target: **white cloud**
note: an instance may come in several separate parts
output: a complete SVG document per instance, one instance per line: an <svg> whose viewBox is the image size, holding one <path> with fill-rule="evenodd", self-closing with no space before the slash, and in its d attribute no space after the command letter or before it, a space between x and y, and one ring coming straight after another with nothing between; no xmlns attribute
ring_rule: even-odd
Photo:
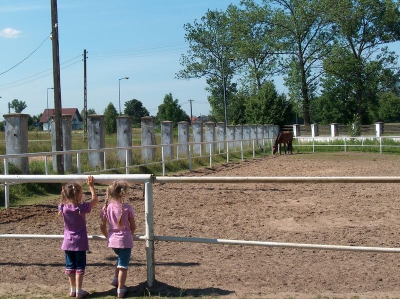
<svg viewBox="0 0 400 299"><path fill-rule="evenodd" d="M0 31L0 37L7 38L18 38L21 31L11 28L5 28Z"/></svg>

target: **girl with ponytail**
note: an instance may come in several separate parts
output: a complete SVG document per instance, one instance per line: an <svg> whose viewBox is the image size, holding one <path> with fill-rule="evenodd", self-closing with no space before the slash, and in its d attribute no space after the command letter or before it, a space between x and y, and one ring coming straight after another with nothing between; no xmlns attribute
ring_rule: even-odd
<svg viewBox="0 0 400 299"><path fill-rule="evenodd" d="M58 215L63 216L64 226L64 236L61 249L65 251L65 257L66 267L65 274L68 276L70 287L69 297L83 298L89 293L82 289L83 280L86 264L86 253L89 249L86 221L86 214L91 212L92 208L99 202L94 187L94 180L93 176L89 176L86 182L90 190L92 199L90 203L82 200L83 194L81 185L77 183L68 183L62 187L61 198L61 202L58 207Z"/></svg>
<svg viewBox="0 0 400 299"><path fill-rule="evenodd" d="M124 202L124 200L128 193L129 186L127 182L123 181L115 181L108 186L106 200L100 216L101 222L100 228L103 234L107 239L107 247L112 248L118 257L117 263L114 272L114 277L111 283L113 286L117 287L117 298L123 298L127 291L125 284L127 278L127 274L131 253L133 246L133 239L136 228L135 215L133 208L129 204Z"/></svg>

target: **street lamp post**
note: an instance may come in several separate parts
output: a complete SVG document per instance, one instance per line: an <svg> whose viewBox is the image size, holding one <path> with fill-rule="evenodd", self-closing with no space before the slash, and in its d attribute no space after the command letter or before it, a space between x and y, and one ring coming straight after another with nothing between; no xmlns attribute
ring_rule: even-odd
<svg viewBox="0 0 400 299"><path fill-rule="evenodd" d="M50 89L54 89L53 87L51 88L47 88L47 130L50 131L50 126L49 115L49 111L48 96L48 92Z"/></svg>
<svg viewBox="0 0 400 299"><path fill-rule="evenodd" d="M119 81L119 115L121 115L121 109L120 94L120 84L121 80L125 79L129 79L129 77L122 77L124 78L120 78Z"/></svg>
<svg viewBox="0 0 400 299"><path fill-rule="evenodd" d="M222 71L223 89L223 93L224 109L225 127L225 132L227 132L228 121L227 108L227 101L226 90L227 86L225 71L224 59L223 57L221 61ZM229 61L233 61L235 59L233 58L228 58Z"/></svg>

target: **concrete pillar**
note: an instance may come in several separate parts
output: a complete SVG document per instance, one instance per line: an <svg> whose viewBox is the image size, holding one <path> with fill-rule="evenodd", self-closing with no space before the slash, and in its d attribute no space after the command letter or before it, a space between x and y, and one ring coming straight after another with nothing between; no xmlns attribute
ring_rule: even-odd
<svg viewBox="0 0 400 299"><path fill-rule="evenodd" d="M228 125L227 127L226 138L228 142L230 150L235 148L235 141L234 143L235 137L235 126L233 125Z"/></svg>
<svg viewBox="0 0 400 299"><path fill-rule="evenodd" d="M262 125L257 125L257 142L259 146L262 146L264 137L264 126Z"/></svg>
<svg viewBox="0 0 400 299"><path fill-rule="evenodd" d="M154 118L150 116L146 116L141 118L141 145L143 146L154 145L156 144L155 140L154 125ZM142 158L146 163L155 159L155 151L156 151L155 147L151 147L153 148L143 148L142 151Z"/></svg>
<svg viewBox="0 0 400 299"><path fill-rule="evenodd" d="M193 142L195 143L199 142L203 142L203 123L201 122L195 122L192 124L193 136ZM202 154L202 144L194 144L193 147L193 153L196 155L201 156Z"/></svg>
<svg viewBox="0 0 400 299"><path fill-rule="evenodd" d="M257 125L250 125L250 138L251 140L255 140L256 142L257 138Z"/></svg>
<svg viewBox="0 0 400 299"><path fill-rule="evenodd" d="M211 147L211 153L214 153L215 145L213 142L215 141L215 123L213 122L207 122L204 124L205 128L205 142L210 144L206 144L206 153L209 154L210 152L210 145Z"/></svg>
<svg viewBox="0 0 400 299"><path fill-rule="evenodd" d="M332 123L331 126L331 137L335 137L339 136L338 128L338 124L336 123Z"/></svg>
<svg viewBox="0 0 400 299"><path fill-rule="evenodd" d="M180 121L182 122L178 122L178 143L183 145L179 145L178 147L178 151L179 157L186 156L188 156L188 152L189 134L189 127L190 123L186 121Z"/></svg>
<svg viewBox="0 0 400 299"><path fill-rule="evenodd" d="M384 127L384 123L382 122L378 122L375 124L376 130L376 137L381 137L383 133Z"/></svg>
<svg viewBox="0 0 400 299"><path fill-rule="evenodd" d="M279 126L277 125L269 125L268 127L269 131L268 136L269 134L269 138L271 138L273 144L274 142L275 144L275 140L277 136L278 138L279 130Z"/></svg>
<svg viewBox="0 0 400 299"><path fill-rule="evenodd" d="M244 125L243 128L243 139L247 141L242 142L244 143L242 144L249 146L250 142L249 141L251 137L251 134L250 125Z"/></svg>
<svg viewBox="0 0 400 299"><path fill-rule="evenodd" d="M64 114L61 117L62 141L63 147L63 151L67 151L72 149L72 127L71 125L73 116ZM64 172L72 172L72 154L64 154L63 157L63 162ZM52 151L56 151L56 132L55 123L53 120L54 116L51 116L51 133L52 147ZM52 155L53 165L53 171L57 171L57 155Z"/></svg>
<svg viewBox="0 0 400 299"><path fill-rule="evenodd" d="M235 127L235 141L236 139L235 146L236 148L240 148L243 138L243 125L238 125L236 126Z"/></svg>
<svg viewBox="0 0 400 299"><path fill-rule="evenodd" d="M319 136L319 132L318 123L313 123L315 124L311 124L311 135L312 137L316 137Z"/></svg>
<svg viewBox="0 0 400 299"><path fill-rule="evenodd" d="M174 136L173 127L173 122L171 121L162 121L161 124L161 144L166 145L170 145L174 143L173 140L173 134ZM174 147L172 146L164 146L163 148L164 158L167 159L173 159L174 157Z"/></svg>
<svg viewBox="0 0 400 299"><path fill-rule="evenodd" d="M264 138L269 139L270 137L270 132L269 128L271 125L269 124L267 124L263 126L263 136Z"/></svg>
<svg viewBox="0 0 400 299"><path fill-rule="evenodd" d="M226 136L225 127L225 123L223 122L218 122L216 125L216 133L218 144L217 142L218 147L220 150L224 150L225 146L225 134Z"/></svg>
<svg viewBox="0 0 400 299"><path fill-rule="evenodd" d="M104 115L99 115L93 114L87 116L88 120L87 128L88 130L88 149L100 149L105 148L105 119ZM89 164L91 168L97 168L104 169L104 152L89 152Z"/></svg>
<svg viewBox="0 0 400 299"><path fill-rule="evenodd" d="M131 116L118 116L117 121L117 147L122 147L127 148L132 147L132 124L133 120ZM119 150L118 153L118 161L122 162L126 162L130 164L132 160L132 151L131 149L129 150Z"/></svg>
<svg viewBox="0 0 400 299"><path fill-rule="evenodd" d="M6 151L6 155L21 154L28 153L28 114L7 114L3 115L5 122L5 131ZM28 157L22 158L12 158L7 161L11 163L21 170L23 174L29 174L29 165Z"/></svg>
<svg viewBox="0 0 400 299"><path fill-rule="evenodd" d="M294 124L293 127L293 137L299 137L300 135L300 124Z"/></svg>

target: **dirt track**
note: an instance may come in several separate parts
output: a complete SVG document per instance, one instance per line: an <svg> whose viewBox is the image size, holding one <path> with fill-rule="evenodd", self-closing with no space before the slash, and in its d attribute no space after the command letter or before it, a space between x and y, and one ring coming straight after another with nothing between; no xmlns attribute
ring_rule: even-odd
<svg viewBox="0 0 400 299"><path fill-rule="evenodd" d="M395 184L306 184L155 184L154 189L155 235L184 236L244 240L379 247L400 247L400 214L399 187ZM400 255L392 253L369 253L243 246L159 242L155 243L156 275L157 282L152 290L146 290L146 260L144 242L137 241L135 247L127 282L129 289L128 298L152 294L170 297L198 296L203 295L229 298L315 298L319 295L331 298L400 298ZM64 255L60 248L61 240L0 239L0 298L14 298L18 294L23 298L62 298L68 291L67 279L64 275ZM230 164L183 174L190 176L400 176L400 160L398 156L352 153L338 153L321 155L305 154L284 155ZM0 233L37 234L63 234L62 219L56 216L57 199L42 204L0 211ZM112 297L116 292L109 284L115 257L104 241L90 241L90 250L84 288L91 293L88 298ZM144 234L144 208L141 184L131 188L130 201L137 214L138 234ZM89 235L100 235L98 214L104 199L105 187L96 186L101 201L94 212L88 216Z"/></svg>

